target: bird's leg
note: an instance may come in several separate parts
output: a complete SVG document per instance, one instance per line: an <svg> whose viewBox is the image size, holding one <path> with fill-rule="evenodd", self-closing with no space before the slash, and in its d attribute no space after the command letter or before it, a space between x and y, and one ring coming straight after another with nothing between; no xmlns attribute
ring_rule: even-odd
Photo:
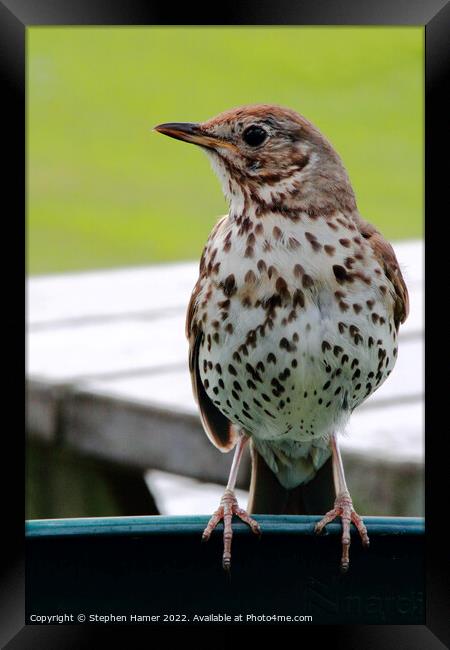
<svg viewBox="0 0 450 650"><path fill-rule="evenodd" d="M202 540L206 542L217 525L223 518L224 526L224 547L222 564L225 570L229 570L231 565L231 545L233 533L232 528L232 520L233 514L249 525L254 533L260 535L261 531L257 522L249 516L247 512L239 507L234 491L238 471L244 448L249 438L245 434L241 434L237 443L231 468L228 483L220 503L219 508L215 511L203 533Z"/></svg>
<svg viewBox="0 0 450 650"><path fill-rule="evenodd" d="M340 515L342 522L342 548L341 567L342 571L347 571L349 564L350 532L350 525L353 521L361 537L364 547L369 547L369 540L366 528L361 518L354 510L352 500L346 484L342 460L336 437L334 433L331 438L332 458L333 475L336 497L333 509L326 513L322 520L315 525L315 533L320 533L328 523Z"/></svg>

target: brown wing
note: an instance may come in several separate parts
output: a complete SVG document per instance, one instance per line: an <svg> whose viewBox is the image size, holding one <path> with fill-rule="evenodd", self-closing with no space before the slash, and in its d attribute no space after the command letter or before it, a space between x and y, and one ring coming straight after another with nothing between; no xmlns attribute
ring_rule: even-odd
<svg viewBox="0 0 450 650"><path fill-rule="evenodd" d="M227 452L234 448L238 438L238 432L236 428L217 408L208 396L201 380L199 366L199 354L201 342L204 335L200 323L197 318L199 295L207 279L205 265L205 249L200 262L200 276L193 290L187 311L186 326L186 333L189 343L189 366L194 397L199 407L201 421L206 433L213 444L222 452ZM212 233L211 238L218 226L223 220L221 220Z"/></svg>
<svg viewBox="0 0 450 650"><path fill-rule="evenodd" d="M405 321L409 313L409 298L408 291L401 272L394 250L388 241L386 241L376 228L367 222L361 220L359 226L360 231L362 235L371 246L376 257L381 264L387 277L393 285L395 291L394 322L398 329L399 324Z"/></svg>

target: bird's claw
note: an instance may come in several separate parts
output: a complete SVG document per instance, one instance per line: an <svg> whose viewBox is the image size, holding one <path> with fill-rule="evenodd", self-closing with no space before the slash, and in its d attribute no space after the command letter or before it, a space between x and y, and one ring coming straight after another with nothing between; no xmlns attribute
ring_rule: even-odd
<svg viewBox="0 0 450 650"><path fill-rule="evenodd" d="M245 523L249 525L253 532L259 536L261 532L259 525L254 519L250 517L246 511L239 507L235 494L232 490L227 489L222 497L219 508L214 512L202 534L202 541L208 541L212 532L222 519L224 523L224 531L223 535L224 541L224 548L222 562L223 568L229 572L231 565L231 545L233 533L232 528L232 519L233 515L237 516Z"/></svg>
<svg viewBox="0 0 450 650"><path fill-rule="evenodd" d="M353 523L357 529L359 533L364 547L368 548L370 543L366 528L361 517L356 512L353 507L352 499L347 492L337 496L334 504L334 508L325 514L325 515L315 526L315 531L318 535L322 532L326 525L333 521L336 517L341 517L342 523L342 555L340 564L342 572L346 572L349 568L350 528L350 524Z"/></svg>

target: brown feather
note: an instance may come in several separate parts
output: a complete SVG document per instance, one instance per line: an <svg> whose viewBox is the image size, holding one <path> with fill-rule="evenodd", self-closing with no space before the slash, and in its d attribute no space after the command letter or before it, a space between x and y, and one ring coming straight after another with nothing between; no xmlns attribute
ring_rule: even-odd
<svg viewBox="0 0 450 650"><path fill-rule="evenodd" d="M221 451L225 453L234 448L238 439L239 433L237 429L219 410L213 403L208 396L201 380L199 368L199 349L203 333L199 332L191 349L190 354L190 362L192 386L194 397L198 403L202 425L210 441Z"/></svg>
<svg viewBox="0 0 450 650"><path fill-rule="evenodd" d="M252 461L251 484L247 511L251 514L279 514L302 515L316 515L327 511L334 499L334 489L331 457L318 471L313 479L307 483L290 490L283 487L275 475L255 448L252 441L251 449Z"/></svg>
<svg viewBox="0 0 450 650"><path fill-rule="evenodd" d="M404 280L394 251L390 243L384 239L380 232L372 225L360 218L359 223L359 229L362 235L371 247L376 257L382 266L387 278L392 284L394 288L396 296L394 311L394 321L397 326L405 321L409 313L409 297L407 288Z"/></svg>
<svg viewBox="0 0 450 650"><path fill-rule="evenodd" d="M198 405L202 424L207 435L213 444L222 452L227 452L234 448L238 438L238 430L217 408L208 396L202 382L199 367L199 351L203 335L201 324L197 319L198 305L198 296L207 277L204 260L206 251L216 232L227 217L222 217L212 231L200 261L200 274L191 296L187 310L185 331L189 342L189 368L191 376L193 395Z"/></svg>

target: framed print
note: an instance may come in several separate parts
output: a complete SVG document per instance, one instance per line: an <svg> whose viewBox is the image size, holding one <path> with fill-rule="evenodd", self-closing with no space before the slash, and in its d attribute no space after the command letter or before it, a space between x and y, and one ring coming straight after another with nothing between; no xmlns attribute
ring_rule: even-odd
<svg viewBox="0 0 450 650"><path fill-rule="evenodd" d="M427 3L252 3L227 8L226 19L185 7L170 11L159 3L59 3L4 0L0 6L8 151L4 191L9 201L5 229L18 248L4 272L26 281L26 437L14 433L8 487L2 637L5 647L65 647L69 638L82 648L107 632L146 635L154 630L302 626L301 633L341 635L347 647L444 647L449 641L443 537L443 454L442 382L431 367L446 354L439 328L427 338L423 320L441 305L438 294L446 238L436 234L442 222L444 107L449 11L444 0ZM20 294L8 279L12 298Z"/></svg>

